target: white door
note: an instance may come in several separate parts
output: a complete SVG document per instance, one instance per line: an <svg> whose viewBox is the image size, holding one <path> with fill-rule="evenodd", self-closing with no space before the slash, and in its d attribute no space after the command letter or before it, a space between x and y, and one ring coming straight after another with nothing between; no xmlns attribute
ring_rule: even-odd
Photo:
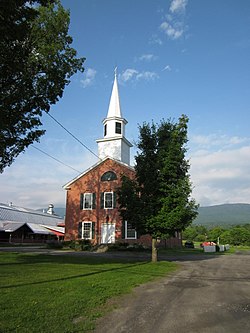
<svg viewBox="0 0 250 333"><path fill-rule="evenodd" d="M103 223L101 226L101 243L104 244L111 243L115 243L115 223L107 224L109 223Z"/></svg>

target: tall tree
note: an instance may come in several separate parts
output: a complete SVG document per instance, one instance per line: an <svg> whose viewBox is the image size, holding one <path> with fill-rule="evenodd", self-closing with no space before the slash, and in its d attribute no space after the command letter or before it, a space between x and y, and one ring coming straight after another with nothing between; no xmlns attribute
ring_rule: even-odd
<svg viewBox="0 0 250 333"><path fill-rule="evenodd" d="M71 47L72 39L68 34L70 18L69 12L62 7L59 0L1 0L0 7L0 24L1 28L0 51L0 67L1 73L0 82L1 86L0 99L0 115L1 119L0 126L0 173L7 166L11 165L15 158L32 143L38 140L46 131L40 128L42 124L41 117L43 111L49 112L51 105L56 103L63 94L64 88L70 81L70 77L78 71L83 71L84 58L77 58L77 51Z"/></svg>
<svg viewBox="0 0 250 333"><path fill-rule="evenodd" d="M167 238L173 236L176 231L181 231L191 224L193 220L196 216L198 207L195 202L191 197L192 188L188 172L189 168L189 162L185 159L187 138L187 128L188 118L184 115L179 118L178 124L170 120L164 121L157 125L145 123L139 127L140 136L138 145L139 151L135 159L136 163L135 168L136 175L133 181L124 178L121 188L118 192L119 196L120 210L121 214L124 219L129 219L135 223L137 229L141 232L150 234L152 237L152 261L157 261L157 240L161 238Z"/></svg>

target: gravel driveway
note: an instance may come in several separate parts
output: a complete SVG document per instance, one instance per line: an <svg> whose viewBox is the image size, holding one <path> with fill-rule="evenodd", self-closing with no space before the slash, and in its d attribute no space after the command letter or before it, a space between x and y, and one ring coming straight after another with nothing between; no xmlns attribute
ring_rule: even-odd
<svg viewBox="0 0 250 333"><path fill-rule="evenodd" d="M116 303L117 308L99 321L95 333L101 333L105 332L112 333L180 333L198 333L241 333L250 332L250 252L231 255L225 255L203 258L181 262L182 269L168 277L156 282L147 284L136 288L133 293L119 299Z"/></svg>

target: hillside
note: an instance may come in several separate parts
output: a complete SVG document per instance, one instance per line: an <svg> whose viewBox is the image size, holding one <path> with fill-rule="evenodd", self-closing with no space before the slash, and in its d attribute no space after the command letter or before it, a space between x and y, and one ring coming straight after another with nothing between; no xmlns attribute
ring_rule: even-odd
<svg viewBox="0 0 250 333"><path fill-rule="evenodd" d="M227 227L235 225L250 223L250 204L223 204L219 205L204 207L199 207L199 215L192 224L199 225L203 225L207 227L220 226ZM65 215L65 208L63 207L54 208L56 214L62 217L66 216ZM43 209L39 209L39 211L43 211Z"/></svg>
<svg viewBox="0 0 250 333"><path fill-rule="evenodd" d="M192 224L199 225L203 225L207 227L211 227L218 226L228 227L234 225L250 223L250 204L224 204L220 205L205 207L200 207L198 216Z"/></svg>

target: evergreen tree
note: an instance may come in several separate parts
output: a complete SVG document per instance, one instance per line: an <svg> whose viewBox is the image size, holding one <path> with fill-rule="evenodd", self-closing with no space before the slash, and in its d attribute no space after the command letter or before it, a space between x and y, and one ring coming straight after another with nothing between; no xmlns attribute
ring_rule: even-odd
<svg viewBox="0 0 250 333"><path fill-rule="evenodd" d="M188 118L184 115L180 117L178 124L170 120L164 121L157 125L144 123L139 129L140 134L138 146L139 152L136 157L135 171L136 173L135 180L131 181L124 179L123 183L118 193L119 195L120 211L123 218L128 218L135 223L137 229L142 233L146 233L152 235L152 261L157 261L157 239L172 237L176 231L181 231L191 224L193 220L196 216L198 207L195 202L191 197L191 185L188 173L189 167L189 162L185 159L187 138L187 128ZM127 188L128 183L131 196L125 195Z"/></svg>

